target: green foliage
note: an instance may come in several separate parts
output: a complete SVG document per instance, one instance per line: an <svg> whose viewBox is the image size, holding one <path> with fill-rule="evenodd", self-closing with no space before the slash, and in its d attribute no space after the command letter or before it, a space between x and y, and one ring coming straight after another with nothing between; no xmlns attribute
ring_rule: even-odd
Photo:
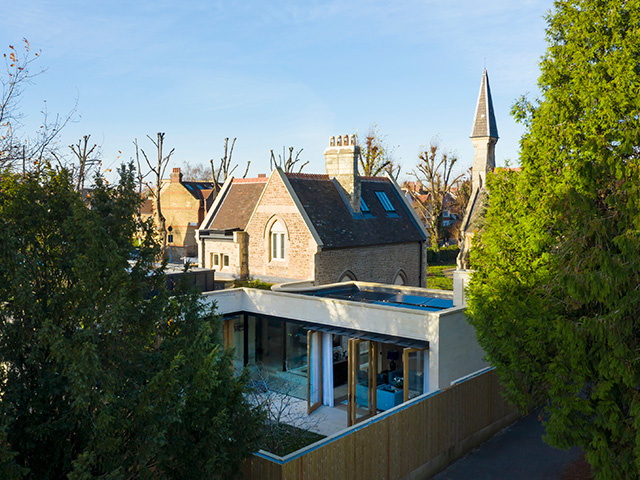
<svg viewBox="0 0 640 480"><path fill-rule="evenodd" d="M257 279L251 280L238 280L234 281L233 288L253 288L266 290L270 290L273 284L264 282Z"/></svg>
<svg viewBox="0 0 640 480"><path fill-rule="evenodd" d="M311 431L298 428L294 426L283 423L279 423L269 430L264 440L263 449L279 456L285 456L325 438L325 436Z"/></svg>
<svg viewBox="0 0 640 480"><path fill-rule="evenodd" d="M459 251L459 245L449 245L451 246L441 247L437 250L430 246L427 250L427 261L428 265L444 265L455 264Z"/></svg>
<svg viewBox="0 0 640 480"><path fill-rule="evenodd" d="M136 194L133 166L124 166L119 183L111 188L99 177L88 207L73 189L69 173L45 167L20 176L5 172L0 176L0 386L0 478L64 478L226 478L235 474L242 459L254 449L262 420L244 399L245 378L233 378L231 354L220 347L219 322L211 308L199 302L197 294L184 290L168 295L162 269L153 266L158 250L151 223L140 223L135 216L140 200ZM134 251L133 238L139 230L142 234L133 263L128 263Z"/></svg>
<svg viewBox="0 0 640 480"><path fill-rule="evenodd" d="M521 172L500 172L488 181L490 197L485 226L475 241L471 259L476 271L471 282L468 313L489 360L497 367L510 399L522 406L545 404L548 442L558 447L582 446L598 478L640 478L640 315L640 158L640 1L613 1L578 0L555 2L555 11L548 16L548 51L543 59L539 83L543 97L536 105L521 99L514 109L527 128L521 142Z"/></svg>

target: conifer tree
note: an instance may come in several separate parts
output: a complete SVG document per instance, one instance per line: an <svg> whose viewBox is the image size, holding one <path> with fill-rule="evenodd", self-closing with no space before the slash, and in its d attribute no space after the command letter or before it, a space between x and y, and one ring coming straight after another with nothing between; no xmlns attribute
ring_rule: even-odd
<svg viewBox="0 0 640 480"><path fill-rule="evenodd" d="M472 249L472 267L476 270L470 286L469 315L489 360L497 367L510 399L524 408L543 404L548 442L562 448L581 445L598 478L636 478L640 477L640 214L640 0L569 0L557 1L547 19L548 50L542 60L539 84L542 95L539 102L519 101L513 109L517 118L525 123L526 132L521 141L521 172L499 171L488 183L490 196L485 225Z"/></svg>
<svg viewBox="0 0 640 480"><path fill-rule="evenodd" d="M55 171L46 163L23 175L4 171L0 177L0 478L58 479L119 478L229 478L237 471L243 459L255 449L262 418L245 400L245 378L234 378L230 353L220 346L219 323L212 310L199 302L197 293L185 290L168 293L162 268L153 265L159 250L151 222L141 223L136 214L140 203L132 165L122 167L120 183L111 187L99 176L87 206L75 190L69 171Z"/></svg>

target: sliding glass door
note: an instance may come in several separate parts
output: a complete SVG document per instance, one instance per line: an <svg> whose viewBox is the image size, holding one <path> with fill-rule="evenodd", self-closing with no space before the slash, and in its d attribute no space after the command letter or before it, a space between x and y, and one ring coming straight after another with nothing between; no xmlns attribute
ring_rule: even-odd
<svg viewBox="0 0 640 480"><path fill-rule="evenodd" d="M405 348L403 352L404 400L405 402L410 399L419 396L428 391L428 349Z"/></svg>
<svg viewBox="0 0 640 480"><path fill-rule="evenodd" d="M377 346L375 342L351 338L348 345L348 427L376 414L376 404L377 398L376 394L377 354Z"/></svg>

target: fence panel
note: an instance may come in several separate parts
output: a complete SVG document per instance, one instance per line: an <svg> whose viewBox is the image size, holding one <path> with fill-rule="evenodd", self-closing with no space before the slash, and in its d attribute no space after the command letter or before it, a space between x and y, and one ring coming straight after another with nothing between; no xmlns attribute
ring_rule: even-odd
<svg viewBox="0 0 640 480"><path fill-rule="evenodd" d="M501 388L495 371L490 370L408 405L402 406L388 415L381 415L355 427L334 439L330 438L324 444L301 451L280 461L275 461L255 454L245 465L243 479L288 480L309 480L334 478L379 479L424 478L435 473L452 461L516 419L518 414L515 408L506 403L501 394Z"/></svg>

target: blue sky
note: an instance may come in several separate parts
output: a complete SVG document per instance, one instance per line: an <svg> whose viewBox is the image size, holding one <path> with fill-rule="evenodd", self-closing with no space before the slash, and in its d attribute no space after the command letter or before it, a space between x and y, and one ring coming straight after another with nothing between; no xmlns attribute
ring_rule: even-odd
<svg viewBox="0 0 640 480"><path fill-rule="evenodd" d="M521 94L537 95L538 62L546 47L544 17L552 5L552 1L398 1L392 2L356 0L348 2L316 1L85 1L15 1L4 6L0 27L0 49L6 52L9 44L18 45L23 37L42 52L38 65L47 70L26 89L21 104L26 132L38 126L45 100L48 112L66 114L77 103L77 121L66 126L61 139L62 150L85 134L101 146L104 169L134 156L133 138L149 152L153 148L146 136L166 131L165 144L176 149L171 165L207 163L211 158L220 159L225 137L238 137L233 158L241 165L251 160L250 176L269 172L269 149L281 152L284 145L304 149L300 157L311 162L303 171L323 174L323 151L331 135L365 133L374 121L394 149L405 176L414 168L420 148L437 135L442 146L458 153L461 167L471 166L474 151L469 139L482 71L486 61L500 136L495 152L499 165L507 158L517 164L519 139L523 130L509 115L511 105Z"/></svg>

